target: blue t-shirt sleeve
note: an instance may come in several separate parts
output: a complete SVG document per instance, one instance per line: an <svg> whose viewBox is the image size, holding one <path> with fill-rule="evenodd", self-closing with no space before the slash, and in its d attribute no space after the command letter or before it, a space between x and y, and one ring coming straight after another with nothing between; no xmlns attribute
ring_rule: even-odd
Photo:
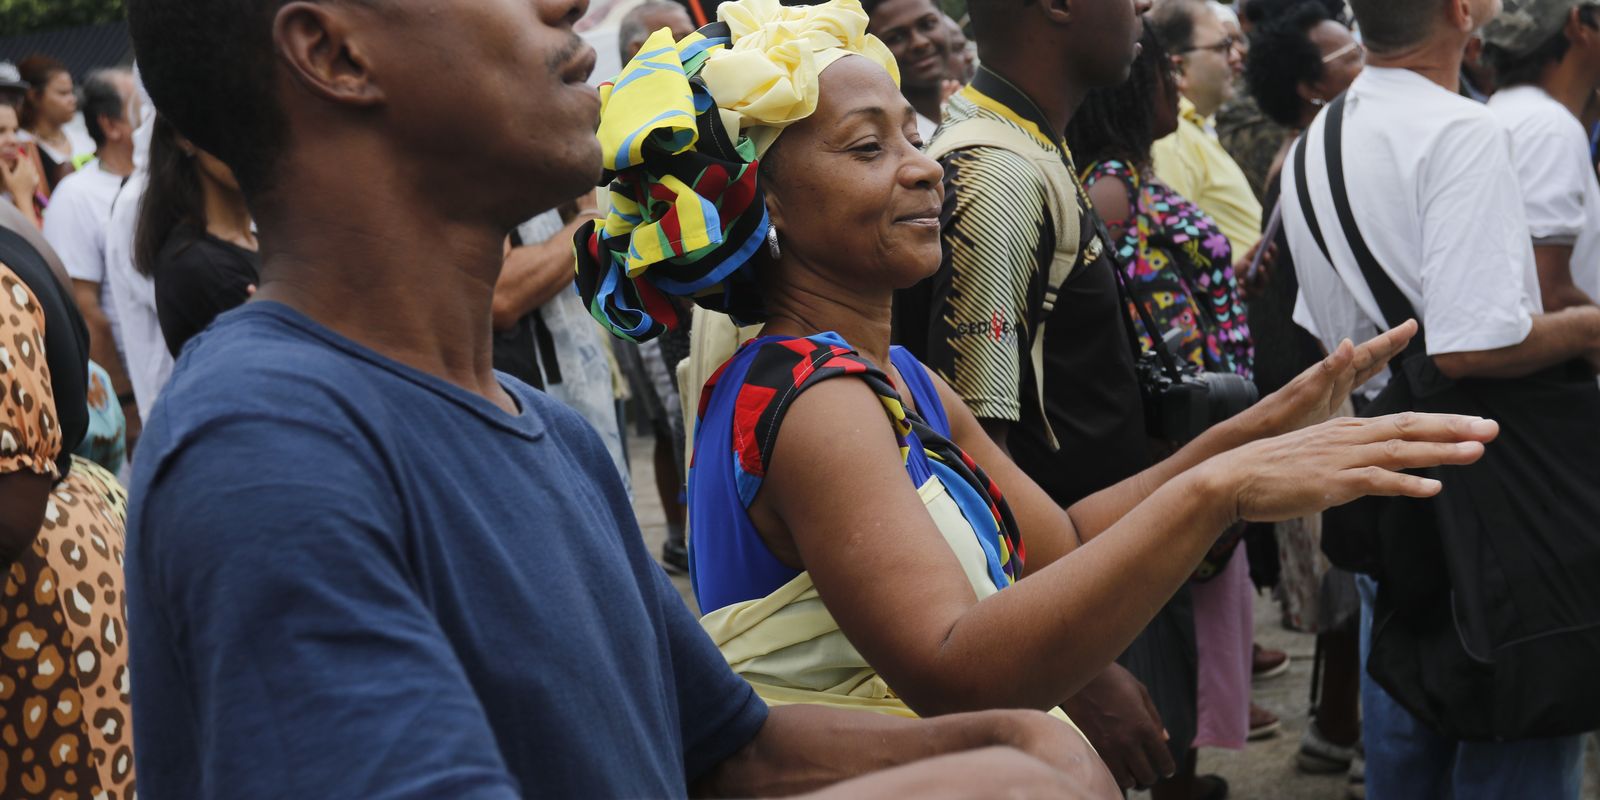
<svg viewBox="0 0 1600 800"><path fill-rule="evenodd" d="M155 469L133 517L129 567L136 733L142 794L178 796L190 788L229 797L512 798L518 795L480 701L414 580L405 549L399 499L373 455L335 432L289 420L254 419L213 422L203 436L142 467ZM168 774L200 781L200 787L157 785ZM172 763L187 756L198 757L199 764Z"/></svg>
<svg viewBox="0 0 1600 800"><path fill-rule="evenodd" d="M689 610L673 585L658 565L650 565L670 647L676 686L687 781L692 785L707 772L749 744L764 726L768 713L767 706L746 681L731 671L722 655Z"/></svg>

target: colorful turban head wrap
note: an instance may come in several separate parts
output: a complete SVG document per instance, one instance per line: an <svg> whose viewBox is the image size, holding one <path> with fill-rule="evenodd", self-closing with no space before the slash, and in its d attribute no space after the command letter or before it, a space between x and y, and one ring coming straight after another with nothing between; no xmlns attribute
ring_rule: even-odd
<svg viewBox="0 0 1600 800"><path fill-rule="evenodd" d="M752 264L765 245L770 224L758 176L759 159L787 126L812 115L817 107L820 72L845 55L862 55L883 66L898 83L898 68L886 45L866 32L868 18L858 0L832 0L824 5L785 7L776 0L738 0L719 7L719 21L675 43L667 29L655 32L613 82L601 86L602 107L599 133L611 206L608 217L581 227L575 236L578 288L592 315L617 337L643 342L680 325L681 310L670 298L683 296L706 308L731 315L738 324L756 324L765 317Z"/></svg>

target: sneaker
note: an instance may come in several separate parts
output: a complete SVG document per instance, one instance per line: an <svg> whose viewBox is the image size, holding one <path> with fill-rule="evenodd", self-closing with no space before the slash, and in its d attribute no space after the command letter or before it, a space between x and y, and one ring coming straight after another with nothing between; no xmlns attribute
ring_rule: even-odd
<svg viewBox="0 0 1600 800"><path fill-rule="evenodd" d="M1281 729L1280 719L1272 712L1259 706L1252 702L1249 711L1249 732L1247 738L1251 742L1271 738L1277 735Z"/></svg>
<svg viewBox="0 0 1600 800"><path fill-rule="evenodd" d="M1252 675L1254 680L1260 681L1278 677L1287 673L1290 668L1290 659L1286 652L1265 648L1258 644L1254 644L1253 649Z"/></svg>
<svg viewBox="0 0 1600 800"><path fill-rule="evenodd" d="M1309 723L1303 735L1295 761L1300 771L1310 774L1335 774L1352 770L1354 762L1359 756L1355 747L1336 745L1324 737L1314 722Z"/></svg>
<svg viewBox="0 0 1600 800"><path fill-rule="evenodd" d="M1346 797L1350 800L1365 800L1365 764L1364 755L1358 750L1355 754L1347 774Z"/></svg>
<svg viewBox="0 0 1600 800"><path fill-rule="evenodd" d="M684 541L670 538L663 542L662 553L662 562L669 572L676 574L687 574L689 570L687 558L687 550Z"/></svg>
<svg viewBox="0 0 1600 800"><path fill-rule="evenodd" d="M1209 774L1196 777L1193 783L1191 796L1197 800L1227 800L1230 792L1230 787L1227 781L1219 775Z"/></svg>

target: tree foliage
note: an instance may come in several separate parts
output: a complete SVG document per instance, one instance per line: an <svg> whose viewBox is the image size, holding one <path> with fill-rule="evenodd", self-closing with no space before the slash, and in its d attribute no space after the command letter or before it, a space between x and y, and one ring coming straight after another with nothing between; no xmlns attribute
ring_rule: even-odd
<svg viewBox="0 0 1600 800"><path fill-rule="evenodd" d="M0 37L25 33L115 21L123 18L122 0L0 0Z"/></svg>

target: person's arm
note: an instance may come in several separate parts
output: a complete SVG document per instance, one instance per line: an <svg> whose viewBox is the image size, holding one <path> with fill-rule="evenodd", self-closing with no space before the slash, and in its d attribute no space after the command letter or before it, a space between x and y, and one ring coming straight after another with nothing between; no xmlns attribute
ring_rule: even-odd
<svg viewBox="0 0 1600 800"><path fill-rule="evenodd" d="M256 416L209 421L203 435L150 466L152 478L130 512L128 582L132 692L140 763L183 765L140 775L141 791L151 796L179 796L183 789L153 783L174 770L199 775L200 784L239 797L427 797L514 798L520 796L478 696L416 581L400 533L404 528L394 490L368 452L338 433L290 419ZM169 731L201 743L197 752L171 747Z"/></svg>
<svg viewBox="0 0 1600 800"><path fill-rule="evenodd" d="M104 256L104 219L96 217L87 196L85 186L75 180L58 189L43 222L43 235L60 258L72 280L73 297L83 317L90 336L90 358L103 367L111 379L113 389L119 398L131 398L131 384L121 358L110 320L101 305L101 291L106 275ZM133 412L127 402L124 411Z"/></svg>
<svg viewBox="0 0 1600 800"><path fill-rule="evenodd" d="M1534 250L1529 240L1555 245L1583 229L1581 190L1571 188L1571 176L1552 168L1537 171L1544 180L1527 183L1530 193L1525 199L1513 151L1528 153L1528 147L1513 148L1509 133L1498 124L1461 129L1441 142L1425 164L1421 235L1421 317L1427 328L1427 351L1447 378L1518 378L1576 358L1600 365L1600 309L1585 305L1542 316L1530 299L1538 289L1528 285L1528 261Z"/></svg>
<svg viewBox="0 0 1600 800"><path fill-rule="evenodd" d="M1515 166L1527 221L1528 234L1532 237L1544 312L1552 312L1575 306L1595 304L1593 299L1573 283L1571 264L1574 246L1580 237L1591 234L1586 197L1593 180L1589 175L1589 144L1582 130L1572 125L1571 113L1556 107L1540 114L1521 117L1511 126L1513 141L1511 159Z"/></svg>
<svg viewBox="0 0 1600 800"><path fill-rule="evenodd" d="M1341 420L1235 450L1162 485L1100 538L979 603L960 565L905 477L898 446L871 390L856 381L831 381L813 388L794 402L781 430L762 493L751 510L760 530L787 530L824 602L849 640L907 704L922 716L985 708L1050 708L1071 697L1122 652L1189 575L1220 532L1239 518L1272 521L1302 516L1370 494L1433 495L1438 483L1394 471L1436 464L1474 462L1498 429L1491 423L1452 417L1414 416L1376 420Z"/></svg>
<svg viewBox="0 0 1600 800"><path fill-rule="evenodd" d="M117 349L116 342L110 320L100 305L101 283L73 279L73 295L90 334L90 357L106 370L112 381L112 387L119 398L127 397L131 391L131 385Z"/></svg>
<svg viewBox="0 0 1600 800"><path fill-rule="evenodd" d="M696 796L710 797L784 796L831 787L817 797L870 797L977 796L1018 787L1010 781L1015 777L1025 785L1055 786L1066 792L1055 796L1119 798L1120 794L1093 749L1068 725L1035 711L986 711L921 720L803 705L773 707L764 726L752 741L709 773L691 789ZM991 748L1006 748L1038 758L1048 770L1016 776L989 768L1011 763L1026 766L1031 762L1000 754ZM965 754L949 760L938 757Z"/></svg>
<svg viewBox="0 0 1600 800"><path fill-rule="evenodd" d="M1571 260L1574 250L1571 245L1536 244L1534 250L1544 310L1548 313L1579 306L1595 305L1595 300L1573 282Z"/></svg>
<svg viewBox="0 0 1600 800"><path fill-rule="evenodd" d="M494 292L492 309L494 330L508 330L526 315L543 306L565 289L569 289L574 279L573 266L573 238L578 228L588 221L599 217L598 212L586 209L582 211L560 231L544 242L513 248L507 255Z"/></svg>
<svg viewBox="0 0 1600 800"><path fill-rule="evenodd" d="M1383 369L1391 358L1405 348L1417 326L1409 323L1357 347L1343 348L1301 375L1294 382L1232 420L1222 423L1164 460L1137 475L1097 493L1064 510L983 434L979 422L939 376L932 376L950 420L953 441L975 459L1003 490L1028 544L1027 575L1049 566L1108 529L1163 484L1212 458L1255 441L1295 431L1328 420L1353 387L1361 385Z"/></svg>
<svg viewBox="0 0 1600 800"><path fill-rule="evenodd" d="M1555 313L1534 316L1529 334L1520 344L1489 350L1443 353L1432 357L1441 374L1453 379L1472 378L1515 378L1529 375L1554 365L1581 358L1600 369L1600 307L1590 305L1571 308Z"/></svg>
<svg viewBox="0 0 1600 800"><path fill-rule="evenodd" d="M1213 457L1257 441L1306 428L1330 419L1353 390L1383 371L1391 359L1403 351L1418 328L1410 321L1357 347L1344 343L1323 361L1302 373L1290 384L1234 418L1216 426L1150 468L1073 505L1070 511L1078 537L1086 542L1115 525L1128 511L1152 495L1159 487Z"/></svg>

